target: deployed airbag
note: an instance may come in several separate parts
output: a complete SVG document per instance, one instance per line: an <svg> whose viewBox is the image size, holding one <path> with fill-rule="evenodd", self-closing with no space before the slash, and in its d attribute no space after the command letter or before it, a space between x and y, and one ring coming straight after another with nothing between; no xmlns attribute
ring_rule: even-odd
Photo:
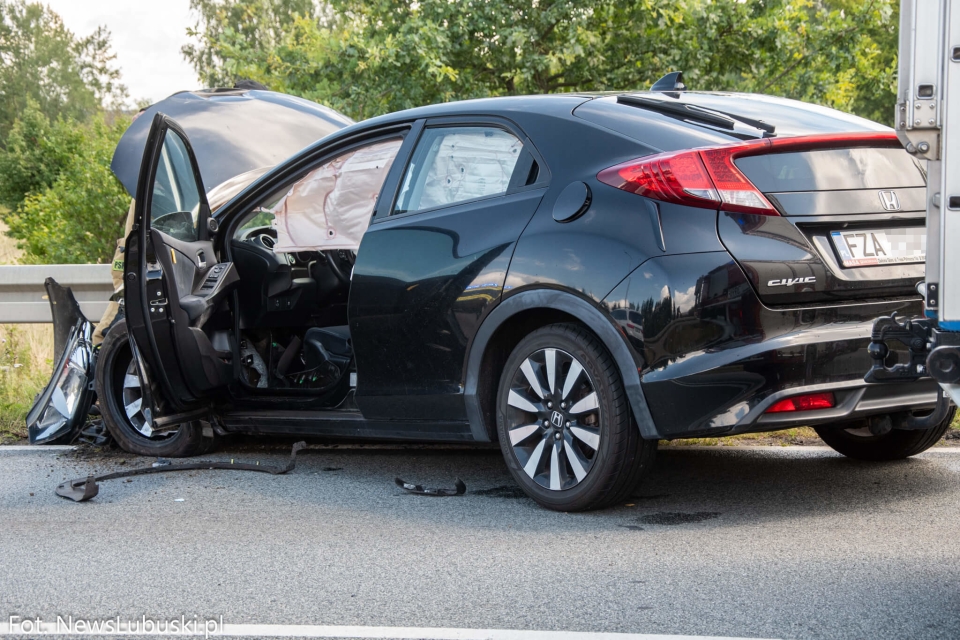
<svg viewBox="0 0 960 640"><path fill-rule="evenodd" d="M456 129L439 137L434 141L435 151L424 181L422 192L415 206L409 206L408 210L421 210L498 194L506 192L523 144L514 136L504 131L489 129Z"/></svg>
<svg viewBox="0 0 960 640"><path fill-rule="evenodd" d="M273 249L277 254L309 250L357 250L372 216L376 200L391 165L399 150L402 140L395 139L363 147L344 154L322 165L294 184L272 209L275 216L273 225L277 233L277 241Z"/></svg>

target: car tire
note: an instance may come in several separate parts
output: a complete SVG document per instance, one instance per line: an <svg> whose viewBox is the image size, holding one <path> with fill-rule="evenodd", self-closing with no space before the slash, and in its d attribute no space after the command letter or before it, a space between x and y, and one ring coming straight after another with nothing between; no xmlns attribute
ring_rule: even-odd
<svg viewBox="0 0 960 640"><path fill-rule="evenodd" d="M561 511L580 511L603 508L628 499L652 464L658 444L656 440L644 440L633 418L621 378L613 359L596 337L585 328L576 324L555 324L540 328L522 339L510 355L504 367L498 388L496 417L499 441L510 473L528 496L546 508Z"/></svg>
<svg viewBox="0 0 960 640"><path fill-rule="evenodd" d="M952 407L943 421L933 428L922 430L893 430L879 436L871 434L865 424L857 423L850 425L832 425L828 424L815 427L816 432L825 443L836 451L848 457L870 461L886 461L903 459L921 453L939 442L949 428L955 416L956 408Z"/></svg>
<svg viewBox="0 0 960 640"><path fill-rule="evenodd" d="M148 436L140 431L143 420L142 412L134 411L128 416L124 406L133 406L134 401L124 395L135 395L140 389L129 384L125 388L125 381L131 373L135 373L125 320L121 320L112 326L102 342L97 361L95 386L103 421L108 430L120 447L127 452L147 456L174 457L189 457L209 452L215 445L215 437L204 436L202 423L195 421L182 424L176 431L162 436Z"/></svg>

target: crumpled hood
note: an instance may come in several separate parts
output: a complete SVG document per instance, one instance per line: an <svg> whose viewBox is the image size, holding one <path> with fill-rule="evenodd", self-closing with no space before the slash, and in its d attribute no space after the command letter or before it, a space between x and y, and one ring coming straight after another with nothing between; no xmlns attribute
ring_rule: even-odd
<svg viewBox="0 0 960 640"><path fill-rule="evenodd" d="M263 167L272 167L315 141L354 122L337 111L307 100L271 91L232 89L176 93L142 111L123 135L116 148L111 165L112 170L131 196L135 194L145 142L155 113L161 112L177 121L189 138L198 162L205 188L210 189L237 175Z"/></svg>

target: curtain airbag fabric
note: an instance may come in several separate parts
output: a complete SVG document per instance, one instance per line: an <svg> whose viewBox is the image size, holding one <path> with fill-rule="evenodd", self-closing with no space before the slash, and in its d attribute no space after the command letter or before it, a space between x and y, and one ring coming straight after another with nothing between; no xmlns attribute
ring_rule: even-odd
<svg viewBox="0 0 960 640"><path fill-rule="evenodd" d="M373 144L342 155L322 165L294 184L272 210L275 216L273 225L278 234L274 252L283 253L311 250L319 251L345 249L356 251L372 216L376 200L391 165L399 150L402 140L396 139Z"/></svg>
<svg viewBox="0 0 960 640"><path fill-rule="evenodd" d="M459 131L445 134L437 143L439 147L425 178L422 194L415 208L421 210L506 192L523 143L509 133L497 130Z"/></svg>

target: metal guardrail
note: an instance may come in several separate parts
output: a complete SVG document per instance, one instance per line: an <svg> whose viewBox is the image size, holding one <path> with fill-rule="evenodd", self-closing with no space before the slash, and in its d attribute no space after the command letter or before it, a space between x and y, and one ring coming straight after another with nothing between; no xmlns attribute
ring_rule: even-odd
<svg viewBox="0 0 960 640"><path fill-rule="evenodd" d="M44 282L47 277L52 277L62 285L71 288L85 316L93 322L99 321L114 290L110 264L74 264L70 265L0 265L0 323L48 323L52 320Z"/></svg>

